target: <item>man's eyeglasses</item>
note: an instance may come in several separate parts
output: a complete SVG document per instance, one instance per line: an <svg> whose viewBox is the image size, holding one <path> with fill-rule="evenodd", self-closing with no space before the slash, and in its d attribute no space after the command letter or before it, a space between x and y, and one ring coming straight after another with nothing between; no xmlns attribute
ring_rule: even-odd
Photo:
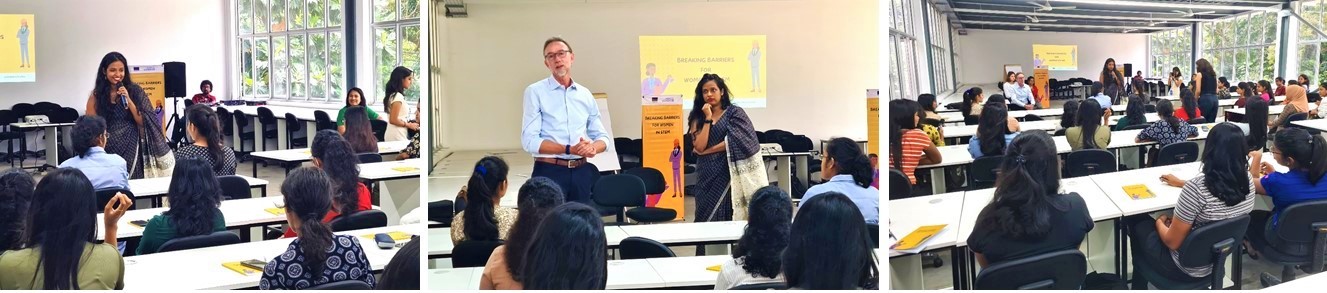
<svg viewBox="0 0 1327 293"><path fill-rule="evenodd" d="M568 50L563 50L555 52L549 53L548 53L544 55L545 60L551 61L555 59L560 59L566 57L572 51Z"/></svg>

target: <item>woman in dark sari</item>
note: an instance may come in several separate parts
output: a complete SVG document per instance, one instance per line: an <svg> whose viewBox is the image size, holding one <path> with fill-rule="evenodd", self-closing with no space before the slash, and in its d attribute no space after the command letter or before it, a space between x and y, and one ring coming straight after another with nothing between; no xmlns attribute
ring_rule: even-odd
<svg viewBox="0 0 1327 293"><path fill-rule="evenodd" d="M688 120L697 158L698 175L696 202L695 222L745 220L746 206L755 190L768 184L762 159L759 154L759 145L752 122L742 108L732 104L730 93L723 79L716 74L705 74L700 80L695 90L696 96ZM740 211L736 216L733 211Z"/></svg>
<svg viewBox="0 0 1327 293"><path fill-rule="evenodd" d="M127 163L131 179L145 178L145 168L154 167L146 161L164 157L170 159L170 149L166 142L161 125L144 90L132 81L125 57L117 52L110 52L104 56L98 68L93 92L89 96L85 113L89 116L101 116L106 120L109 139L105 148L106 152L123 157Z"/></svg>

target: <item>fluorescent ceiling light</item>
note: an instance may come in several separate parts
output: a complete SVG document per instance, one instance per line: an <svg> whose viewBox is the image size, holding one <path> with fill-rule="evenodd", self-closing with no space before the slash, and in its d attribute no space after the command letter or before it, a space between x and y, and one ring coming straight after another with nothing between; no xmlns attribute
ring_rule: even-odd
<svg viewBox="0 0 1327 293"><path fill-rule="evenodd" d="M1210 5L1190 4L1174 3L1152 2L1129 1L1113 0L1048 0L1053 2L1072 3L1103 5L1142 7L1167 8L1200 9L1232 10L1251 11L1257 10L1266 11L1280 10L1276 6L1262 7L1238 6L1226 5Z"/></svg>
<svg viewBox="0 0 1327 293"><path fill-rule="evenodd" d="M1089 19L1114 20L1145 21L1163 21L1186 22L1206 22L1215 21L1215 19L1172 18L1133 17L1127 16L1088 15L1052 13L1030 12L995 10L972 9L966 8L955 8L954 12L967 13L1003 15L1014 15L1018 16L1029 15L1039 17L1074 18ZM1160 14L1169 14L1167 13L1157 13Z"/></svg>

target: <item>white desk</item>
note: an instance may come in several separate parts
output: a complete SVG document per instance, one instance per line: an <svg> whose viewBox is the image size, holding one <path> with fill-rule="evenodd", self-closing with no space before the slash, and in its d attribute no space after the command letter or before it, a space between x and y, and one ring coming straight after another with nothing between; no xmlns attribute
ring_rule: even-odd
<svg viewBox="0 0 1327 293"><path fill-rule="evenodd" d="M964 203L965 192L956 192L894 200L889 201L889 231L896 239L883 238L888 236L881 236L882 240L889 239L885 243L892 244L922 226L945 224L946 228L931 238L926 244L922 251L932 251L940 249L951 248L951 257L961 252L954 249L958 240ZM919 254L904 253L889 249L890 289L917 290L925 288L921 258ZM965 267L954 264L957 257L953 257L949 260L956 289Z"/></svg>
<svg viewBox="0 0 1327 293"><path fill-rule="evenodd" d="M1044 120L1042 121L1034 121L1018 122L1022 131L1035 130L1053 131L1060 128L1060 120ZM943 131L945 139L970 137L976 134L978 125L962 125L964 126L945 127ZM1019 117L1011 114L1011 117Z"/></svg>
<svg viewBox="0 0 1327 293"><path fill-rule="evenodd" d="M1316 130L1321 131L1327 131L1327 119L1311 119L1307 120L1294 121L1290 123L1292 124Z"/></svg>
<svg viewBox="0 0 1327 293"><path fill-rule="evenodd" d="M282 205L283 197L279 196L270 197L230 200L222 201L219 208L223 214L228 229L285 223L286 219L285 214L273 214L264 210ZM170 209L162 206L162 208L138 209L127 211L118 223L117 238L122 239L140 237L144 228L130 224L131 221L140 220L146 221ZM104 227L104 219L99 213L96 217L97 227ZM97 233L97 239L104 239L104 229L98 228Z"/></svg>
<svg viewBox="0 0 1327 293"><path fill-rule="evenodd" d="M670 246L735 243L743 234L746 225L746 221L725 221L723 222L675 223L644 225L635 225L619 226L627 236L644 237L663 243Z"/></svg>
<svg viewBox="0 0 1327 293"><path fill-rule="evenodd" d="M416 159L411 159L395 161L388 161L375 163L359 164L360 172L359 179L377 181L418 178L421 172L424 161L421 157ZM396 169L401 167L401 171Z"/></svg>
<svg viewBox="0 0 1327 293"><path fill-rule="evenodd" d="M1119 209L1122 217L1173 208L1177 201L1182 190L1180 187L1171 187L1160 180L1161 175L1172 174L1182 180L1186 180L1194 177L1201 171L1199 162L1183 164L1146 168L1088 176ZM1144 184L1156 197L1145 199L1132 199L1121 187L1135 184Z"/></svg>
<svg viewBox="0 0 1327 293"><path fill-rule="evenodd" d="M479 290L484 267L470 267L468 268L458 268L432 269L428 270L428 278L429 290Z"/></svg>
<svg viewBox="0 0 1327 293"><path fill-rule="evenodd" d="M127 290L143 291L148 290L160 291L183 290L220 290L256 287L260 279L260 271L244 275L223 267L221 263L253 259L269 261L283 252L292 239L276 239L271 240L188 250L158 253L140 256L125 257L125 266L124 279ZM417 235L423 228L422 224L384 227L334 233L340 235L353 235L357 237L372 268L376 272L381 271L390 261L404 241L398 241L397 247L390 249L379 249L371 238L364 238L363 235L400 231Z"/></svg>
<svg viewBox="0 0 1327 293"><path fill-rule="evenodd" d="M644 259L654 270L658 272L666 287L672 288L685 287L702 287L706 286L713 287L718 278L719 272L707 270L708 267L720 265L733 257L730 255L711 255L707 256L656 258Z"/></svg>
<svg viewBox="0 0 1327 293"><path fill-rule="evenodd" d="M469 177L434 177L428 178L429 190L428 202L433 202L443 200L456 200L456 196L463 186L467 184ZM508 174L508 193L501 197L499 206L511 208L518 208L518 197L516 192L530 178L522 176Z"/></svg>
<svg viewBox="0 0 1327 293"><path fill-rule="evenodd" d="M284 150L255 152L250 155L256 159L252 161L253 167L253 177L257 177L258 164L260 159L265 161L274 162L281 165L285 168L287 173L304 162L312 161L311 148L301 148ZM390 154L399 153L407 147L410 141L388 141L386 142L378 142L379 154Z"/></svg>
<svg viewBox="0 0 1327 293"><path fill-rule="evenodd" d="M432 228L428 229L428 258L447 258L451 256L454 245L451 240L451 227L444 227L442 228ZM618 247L623 239L630 236L618 226L604 226L608 249L614 249ZM661 225L674 225L672 224L658 224Z"/></svg>
<svg viewBox="0 0 1327 293"><path fill-rule="evenodd" d="M795 172L798 179L803 186L809 186L809 169L808 162L810 157L818 153L812 152L782 152L778 153L770 152L760 152L765 159L773 158L776 162L776 168L778 171L777 186L788 194L792 195L792 174ZM791 164L794 159L798 167L794 171Z"/></svg>
<svg viewBox="0 0 1327 293"><path fill-rule="evenodd" d="M1268 116L1276 116L1283 112L1284 108L1287 105L1281 104L1283 105L1268 105ZM1245 115L1246 108L1237 108L1225 111L1228 113L1238 114L1241 115ZM1314 103L1309 103L1308 107L1310 111L1316 109L1318 105Z"/></svg>
<svg viewBox="0 0 1327 293"><path fill-rule="evenodd" d="M48 167L55 168L60 164L58 154L59 146L57 140L63 132L63 140L68 144L71 140L69 131L61 132L60 129L66 127L72 127L75 123L10 123L10 127L27 128L41 128L45 132L44 136L46 159L46 164L38 167L42 169Z"/></svg>
<svg viewBox="0 0 1327 293"><path fill-rule="evenodd" d="M130 191L134 194L135 199L142 199L144 198L153 199L154 207L161 206L160 198L168 193L171 181L171 177L159 177L155 178L133 179L128 181ZM266 197L266 186L270 183L266 180L240 175L236 175L245 179L249 184L250 188L258 188L262 197Z"/></svg>

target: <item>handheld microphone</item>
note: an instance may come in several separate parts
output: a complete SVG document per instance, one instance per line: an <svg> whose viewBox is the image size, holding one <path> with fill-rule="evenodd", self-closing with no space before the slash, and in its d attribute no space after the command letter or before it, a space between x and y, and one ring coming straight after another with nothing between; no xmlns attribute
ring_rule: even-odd
<svg viewBox="0 0 1327 293"><path fill-rule="evenodd" d="M127 99L127 95L122 94L120 96L119 94L121 101L121 105L126 109L128 109ZM119 83L115 84L115 89L118 93L119 89L123 87L123 84Z"/></svg>

